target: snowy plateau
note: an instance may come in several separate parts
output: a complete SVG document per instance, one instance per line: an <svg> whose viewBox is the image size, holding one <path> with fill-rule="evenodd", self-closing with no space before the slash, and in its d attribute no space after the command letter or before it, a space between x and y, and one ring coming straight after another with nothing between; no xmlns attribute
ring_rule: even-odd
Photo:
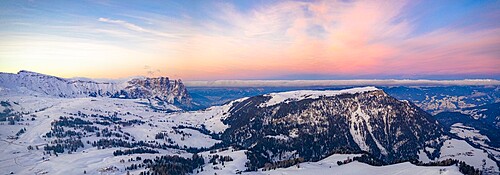
<svg viewBox="0 0 500 175"><path fill-rule="evenodd" d="M64 79L26 71L15 74L0 74L0 174L151 174L161 172L173 174L250 174L254 175L311 174L461 174L459 163L438 166L430 164L451 159L463 162L486 174L498 174L498 149L485 143L492 138L480 134L477 128L465 126L461 123L453 124L450 129L443 129L430 115L408 101L396 100L377 87L362 87L339 90L305 90L271 93L233 100L222 105L212 106L202 110L191 111L185 106L191 103L189 95L180 81L173 81L141 78L133 80L107 83L102 82ZM474 143L466 138L477 138Z"/></svg>

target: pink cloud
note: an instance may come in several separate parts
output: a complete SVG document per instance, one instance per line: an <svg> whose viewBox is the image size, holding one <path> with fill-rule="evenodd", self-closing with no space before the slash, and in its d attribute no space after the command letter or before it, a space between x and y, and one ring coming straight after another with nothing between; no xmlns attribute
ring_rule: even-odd
<svg viewBox="0 0 500 175"><path fill-rule="evenodd" d="M445 28L421 35L412 36L413 27L410 21L399 19L400 15L410 4L400 1L396 3L381 3L373 1L358 1L350 4L340 1L321 1L319 2L285 2L263 7L247 12L239 12L230 5L222 4L225 10L217 15L226 25L222 25L216 22L206 22L207 30L196 33L175 49L192 50L188 53L182 52L176 55L184 71L180 73L196 79L239 78L262 78L282 74L342 74L353 75L376 74L386 75L437 74L500 74L500 69L497 68L500 63L500 29L478 30L472 31L463 29ZM321 37L309 31L313 27L319 28L323 31ZM212 74L198 74L190 71L202 70Z"/></svg>
<svg viewBox="0 0 500 175"><path fill-rule="evenodd" d="M479 74L484 73L499 74L498 64L500 66L500 52L498 49L500 45L500 29L485 30L474 32L461 31L450 29L443 29L425 35L401 41L401 43L394 43L399 45L400 50L390 58L383 60L388 66L394 70L393 74L399 72L407 72L417 74Z"/></svg>

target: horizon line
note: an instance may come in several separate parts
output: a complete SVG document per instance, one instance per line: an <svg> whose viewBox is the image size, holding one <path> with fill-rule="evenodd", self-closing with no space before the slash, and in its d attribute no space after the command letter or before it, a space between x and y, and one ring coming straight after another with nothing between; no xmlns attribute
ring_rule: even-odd
<svg viewBox="0 0 500 175"><path fill-rule="evenodd" d="M413 79L407 78L403 79L391 78L383 79L385 78L376 78L372 79L366 78L362 78L358 79L316 79L312 80L304 79L259 79L251 80L237 79L203 80L181 80L188 87L297 87L320 86L326 87L329 86L457 86L478 85L476 86L485 85L500 85L500 80L489 78L475 78L453 79L431 80L433 79ZM126 81L129 79L144 77L143 78L170 77L168 76L156 76L152 77L146 76L133 76L118 78L100 78L78 77L67 78L26 70L21 70L16 73L4 72L0 72L0 73L11 74L19 74L22 72L32 73L61 78L69 80L89 80L99 82L105 81L122 80Z"/></svg>
<svg viewBox="0 0 500 175"><path fill-rule="evenodd" d="M500 80L492 79L466 79L444 80L415 79L414 79L348 79L344 80L211 80L205 81L201 80L189 81L182 81L188 87L296 87L319 86L440 86L459 86L478 85L476 86L485 85L485 86L492 85L500 85Z"/></svg>

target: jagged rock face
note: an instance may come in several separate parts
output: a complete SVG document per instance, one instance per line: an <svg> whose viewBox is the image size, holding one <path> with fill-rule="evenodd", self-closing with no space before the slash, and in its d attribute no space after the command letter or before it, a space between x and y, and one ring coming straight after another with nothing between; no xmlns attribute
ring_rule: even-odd
<svg viewBox="0 0 500 175"><path fill-rule="evenodd" d="M389 96L381 90L374 91L342 94L333 96L320 96L319 98L287 101L268 106L262 104L270 100L269 96L256 96L233 105L228 118L223 122L231 126L223 133L222 138L226 141L249 149L257 159L264 159L269 162L280 160L285 160L291 157L302 157L308 160L319 160L334 152L357 152L364 151L388 163L418 158L417 151L427 146L432 147L438 147L438 138L443 135L443 130L437 122L427 113L410 103L401 101Z"/></svg>
<svg viewBox="0 0 500 175"><path fill-rule="evenodd" d="M181 80L170 80L166 77L150 78L135 78L131 80L122 82L117 81L113 82L98 82L90 80L78 80L66 79L48 75L27 71L20 71L18 74L0 73L0 87L12 91L21 91L26 94L55 96L62 97L81 97L92 96L124 98L145 98L172 104L190 105L191 99L184 85Z"/></svg>
<svg viewBox="0 0 500 175"><path fill-rule="evenodd" d="M127 93L124 94L131 98L152 98L167 102L171 104L179 103L180 104L190 104L190 97L184 85L181 80L170 80L166 77L159 77L157 78L133 79L128 82L129 86L125 87L123 91Z"/></svg>

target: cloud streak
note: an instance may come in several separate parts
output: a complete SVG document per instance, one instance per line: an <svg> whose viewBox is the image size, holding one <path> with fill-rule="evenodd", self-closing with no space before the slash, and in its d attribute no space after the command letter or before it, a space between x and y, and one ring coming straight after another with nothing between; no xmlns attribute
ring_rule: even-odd
<svg viewBox="0 0 500 175"><path fill-rule="evenodd" d="M102 18L102 17L97 20L100 22L108 23L113 24L115 24L130 30L133 31L141 33L146 33L162 37L166 37L173 38L178 36L176 36L168 33L152 30L146 29L137 25L130 23L126 21L120 20L114 20L107 18Z"/></svg>

